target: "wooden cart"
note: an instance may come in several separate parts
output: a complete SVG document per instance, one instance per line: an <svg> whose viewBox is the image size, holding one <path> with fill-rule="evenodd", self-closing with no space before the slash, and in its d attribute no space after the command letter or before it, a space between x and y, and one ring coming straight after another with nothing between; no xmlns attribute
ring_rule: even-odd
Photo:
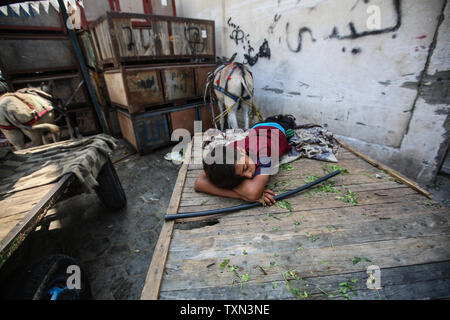
<svg viewBox="0 0 450 320"><path fill-rule="evenodd" d="M450 297L450 210L429 199L429 194L407 178L343 144L338 154L339 166L349 171L335 177L325 188L318 187L288 198L287 202L269 207L260 207L234 213L164 222L140 299L400 299L438 299ZM201 165L185 162L180 170L167 213L172 214L227 207L243 202L194 192L193 184L201 170ZM334 164L308 159L299 159L271 178L270 185L278 193L303 185L312 176L323 176ZM189 150L185 159L191 159L193 151ZM369 289L378 285L382 286L380 290Z"/></svg>
<svg viewBox="0 0 450 320"><path fill-rule="evenodd" d="M63 176L56 182L41 186L35 187L3 196L0 196L0 272L2 267L5 263L14 253L44 217L49 209L53 206L64 193L70 190L77 180L74 174L70 173ZM110 159L109 159L102 168L97 178L100 186L95 190L103 203L106 207L112 210L116 210L122 208L126 205L126 196ZM76 264L75 260L67 256L60 255L53 257L49 257L43 260L48 268L48 270L42 270L42 265L38 267L40 275L46 283L51 283L52 275L59 271L62 266L68 264ZM49 292L32 292L35 288L26 288L27 294L19 297L29 299L47 299ZM55 146L69 143L71 141L63 141L48 145L17 151L16 154L33 153ZM85 298L89 296L89 292L85 292L80 296ZM40 286L43 283L36 283Z"/></svg>

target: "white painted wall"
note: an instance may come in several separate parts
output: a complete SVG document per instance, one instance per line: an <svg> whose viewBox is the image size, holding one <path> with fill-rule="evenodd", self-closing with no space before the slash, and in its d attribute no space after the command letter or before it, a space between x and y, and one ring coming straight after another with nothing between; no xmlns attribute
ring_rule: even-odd
<svg viewBox="0 0 450 320"><path fill-rule="evenodd" d="M449 5L445 10L445 19L440 25L436 38L435 49L433 43L445 0L400 0L399 11L395 10L397 0L182 0L176 2L178 16L215 20L217 56L230 56L235 52L239 53L236 60L245 62L244 54L248 53L249 43L254 49L250 56L255 56L266 38L270 49L270 58L261 56L251 68L255 78L255 95L257 103L263 115L278 113L293 113L301 123L317 123L325 126L340 137L369 155L424 183L430 183L434 175L447 137L444 125L448 117L448 92L439 103L422 98L415 85L423 75L429 76L449 70L450 59L449 22ZM375 18L371 5L379 9L380 25L377 31L369 30L367 23ZM349 22L354 25L353 38ZM230 38L237 36L238 42Z"/></svg>

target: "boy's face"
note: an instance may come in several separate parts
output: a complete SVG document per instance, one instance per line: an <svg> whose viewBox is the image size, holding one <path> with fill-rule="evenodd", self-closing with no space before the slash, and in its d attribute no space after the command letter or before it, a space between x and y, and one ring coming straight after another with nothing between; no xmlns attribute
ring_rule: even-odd
<svg viewBox="0 0 450 320"><path fill-rule="evenodd" d="M243 157L243 162L242 160L235 164L235 168L236 174L242 177L250 179L254 177L253 176L256 170L256 165L245 152L243 149L239 148L238 147L238 151L241 153L241 157Z"/></svg>

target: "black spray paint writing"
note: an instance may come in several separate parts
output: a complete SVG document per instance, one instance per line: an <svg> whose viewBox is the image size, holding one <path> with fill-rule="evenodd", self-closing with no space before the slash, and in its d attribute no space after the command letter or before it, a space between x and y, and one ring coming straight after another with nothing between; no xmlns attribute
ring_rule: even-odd
<svg viewBox="0 0 450 320"><path fill-rule="evenodd" d="M144 90L149 89L151 89L155 84L155 77L154 79L153 75L151 79L140 80L136 82L137 87Z"/></svg>
<svg viewBox="0 0 450 320"><path fill-rule="evenodd" d="M288 38L289 34L289 22L287 22L286 25L286 40L288 48L293 52L300 52L302 48L303 38L303 34L305 33L309 33L311 38L312 42L315 42L316 40L313 36L311 29L307 27L303 27L299 29L298 33L298 37L297 46L298 47L294 48L291 46Z"/></svg>
<svg viewBox="0 0 450 320"><path fill-rule="evenodd" d="M271 55L270 50L267 39L264 39L263 44L259 47L259 51L258 52L255 56L251 56L251 52L255 50L250 45L248 48L248 53L243 55L245 58L250 66L253 66L258 60L258 58L268 58L270 61L270 57Z"/></svg>
<svg viewBox="0 0 450 320"><path fill-rule="evenodd" d="M268 33L273 34L274 32L274 30L277 24L281 17L281 14L275 14L273 20L273 21L269 27L268 29Z"/></svg>
<svg viewBox="0 0 450 320"><path fill-rule="evenodd" d="M197 27L185 27L184 32L185 37L188 43L191 50L192 54L200 53L204 51L206 44L206 39L201 37L201 32L199 28Z"/></svg>
<svg viewBox="0 0 450 320"><path fill-rule="evenodd" d="M267 39L265 39L259 48L257 53L254 55L251 54L256 50L252 46L249 39L250 35L245 33L239 26L232 22L232 18L230 17L227 22L228 26L233 28L229 38L235 41L236 45L243 44L243 49L248 51L244 54L245 62L252 66L257 63L259 58L266 58L270 59L271 54L269 45Z"/></svg>
<svg viewBox="0 0 450 320"><path fill-rule="evenodd" d="M355 39L367 36L376 35L393 32L397 31L401 25L401 0L393 0L393 5L396 12L397 20L395 25L387 28L375 30L366 31L362 32L357 32L353 22L349 22L350 34L344 36L340 35L337 27L334 27L331 34L329 36L330 39L336 39L340 40L349 39Z"/></svg>

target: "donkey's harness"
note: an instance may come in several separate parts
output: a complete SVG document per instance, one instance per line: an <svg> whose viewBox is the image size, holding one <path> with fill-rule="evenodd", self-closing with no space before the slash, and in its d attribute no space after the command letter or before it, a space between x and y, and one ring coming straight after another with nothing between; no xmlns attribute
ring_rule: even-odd
<svg viewBox="0 0 450 320"><path fill-rule="evenodd" d="M34 107L27 101L18 95L12 93L10 94L6 94L1 97L8 96L12 96L18 99L25 104L31 109L34 116L34 118L23 125L28 126L30 126L36 122L41 118L48 112L52 111L54 107L50 106L47 107L43 105L37 100L33 99L31 100L36 101L44 110L38 113ZM0 125L0 129L9 130L13 130L17 128L14 126L4 126ZM31 94L33 93L29 93L27 94Z"/></svg>
<svg viewBox="0 0 450 320"><path fill-rule="evenodd" d="M262 121L262 118L256 107L254 103L250 91L247 96L237 96L233 94L228 91L228 81L230 80L233 73L237 68L241 69L241 70L245 76L245 71L249 72L252 78L254 78L250 70L245 70L243 64L235 62L227 78L226 79L224 88L219 86L221 76L220 74L224 68L228 65L232 63L231 61L226 64L224 64L215 70L212 75L214 79L218 72L219 76L215 82L213 88L217 90L233 100L235 102L231 106L227 107L224 111L215 118L215 122L224 117L241 101L245 103L250 106L260 121ZM246 100L252 99L251 103Z"/></svg>
<svg viewBox="0 0 450 320"><path fill-rule="evenodd" d="M214 90L215 89L221 92L232 99L236 102L239 100L248 100L251 98L250 95L239 97L229 92L228 91L228 82L231 78L231 76L233 73L237 68L241 69L244 74L244 68L242 64L240 63L235 63L235 64L231 70L225 82L225 87L223 88L219 86L220 79L220 75L219 77L216 81L214 86ZM253 78L252 74L248 69L248 71L252 77ZM230 64L231 62L227 63ZM222 70L218 71L221 72Z"/></svg>

